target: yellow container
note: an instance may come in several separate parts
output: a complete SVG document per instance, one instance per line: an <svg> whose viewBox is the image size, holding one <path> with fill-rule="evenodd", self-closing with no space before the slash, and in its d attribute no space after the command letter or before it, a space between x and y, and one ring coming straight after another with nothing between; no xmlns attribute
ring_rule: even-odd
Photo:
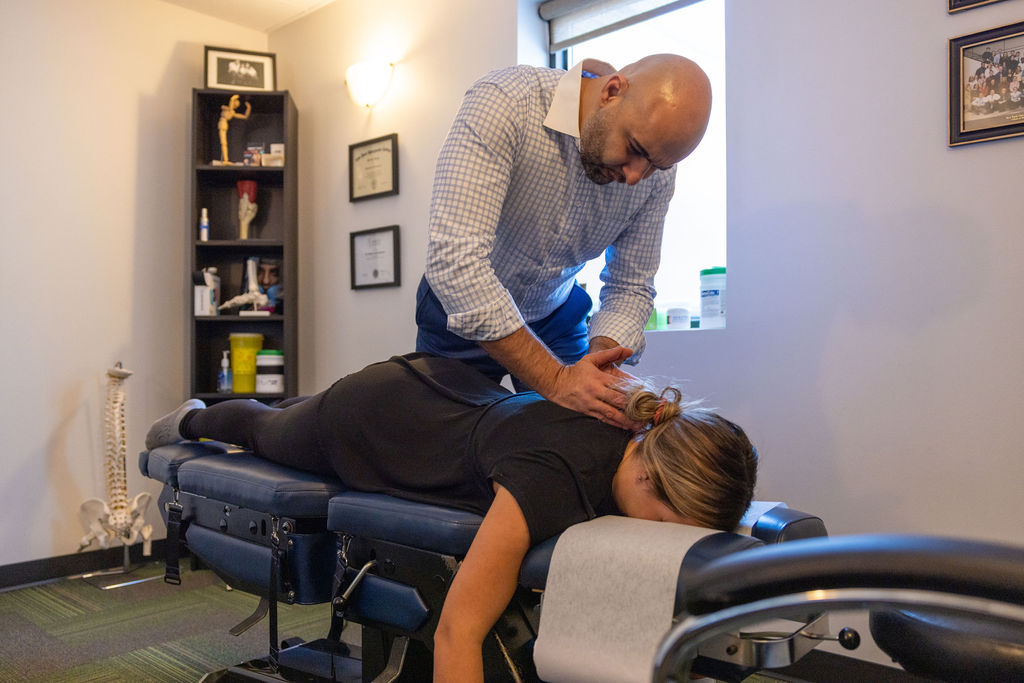
<svg viewBox="0 0 1024 683"><path fill-rule="evenodd" d="M231 352L231 363L233 376L232 387L233 393L254 393L256 388L256 361L257 353L262 349L263 335L258 333L231 333L229 336Z"/></svg>

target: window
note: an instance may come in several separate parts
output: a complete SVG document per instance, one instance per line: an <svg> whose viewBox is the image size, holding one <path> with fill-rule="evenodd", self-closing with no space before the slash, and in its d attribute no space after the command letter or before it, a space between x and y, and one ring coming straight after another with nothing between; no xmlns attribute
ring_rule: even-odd
<svg viewBox="0 0 1024 683"><path fill-rule="evenodd" d="M569 66L586 57L601 59L619 68L649 54L666 52L684 55L699 63L710 78L713 91L713 108L706 134L698 148L678 166L675 196L667 214L662 249L661 266L655 280L657 294L655 305L660 314L671 307L686 307L694 316L700 313L699 270L726 265L725 31L724 0L703 0L659 16L578 44L568 49L567 62ZM601 283L599 277L604 261L603 257L588 263L577 277L596 302Z"/></svg>

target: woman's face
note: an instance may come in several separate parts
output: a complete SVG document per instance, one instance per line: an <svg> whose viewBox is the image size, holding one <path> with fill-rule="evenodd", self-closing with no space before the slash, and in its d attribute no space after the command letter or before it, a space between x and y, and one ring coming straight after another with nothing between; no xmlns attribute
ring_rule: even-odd
<svg viewBox="0 0 1024 683"><path fill-rule="evenodd" d="M656 496L644 466L634 454L638 444L633 440L628 446L624 457L613 478L612 491L617 507L625 516L653 521L660 521L696 525L692 520L674 511Z"/></svg>

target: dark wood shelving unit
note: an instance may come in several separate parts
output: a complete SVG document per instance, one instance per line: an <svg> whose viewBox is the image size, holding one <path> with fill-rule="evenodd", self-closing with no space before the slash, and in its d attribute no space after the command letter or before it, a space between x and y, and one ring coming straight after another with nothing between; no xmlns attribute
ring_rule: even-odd
<svg viewBox="0 0 1024 683"><path fill-rule="evenodd" d="M244 114L246 100L252 105L248 120L231 119L227 135L230 165L212 164L222 156L218 128L222 105L227 105L233 91L194 89L192 143L188 273L187 328L190 332L188 351L189 395L209 403L234 398L253 398L271 403L297 394L298 364L297 153L297 109L287 91L238 93L243 103L237 111ZM241 316L234 309L214 316L194 316L192 273L214 266L221 281L221 302L242 292L246 258L251 257L279 259L283 303L269 316ZM283 350L285 390L282 394L250 393L217 393L216 382L223 351L229 349L229 335L234 332L255 332L264 335L263 348ZM257 214L250 225L250 239L238 239L238 181L249 180L257 182ZM249 166L241 164L246 146L259 142L267 152L272 143L285 143L284 166ZM199 223L202 209L207 208L210 226L208 242L199 240Z"/></svg>

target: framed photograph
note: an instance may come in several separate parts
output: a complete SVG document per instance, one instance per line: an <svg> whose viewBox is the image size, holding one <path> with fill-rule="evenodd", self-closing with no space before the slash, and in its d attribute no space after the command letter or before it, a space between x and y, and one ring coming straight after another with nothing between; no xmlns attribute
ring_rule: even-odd
<svg viewBox="0 0 1024 683"><path fill-rule="evenodd" d="M380 287L400 286L399 226L394 225L350 233L351 289L362 289Z"/></svg>
<svg viewBox="0 0 1024 683"><path fill-rule="evenodd" d="M949 122L950 146L1024 135L1024 22L949 39Z"/></svg>
<svg viewBox="0 0 1024 683"><path fill-rule="evenodd" d="M272 91L276 89L276 67L275 54L258 52L242 51L226 48L205 46L205 88L210 89L223 89L239 91Z"/></svg>
<svg viewBox="0 0 1024 683"><path fill-rule="evenodd" d="M398 140L397 133L385 136L350 145L349 150L349 180L350 202L399 194Z"/></svg>
<svg viewBox="0 0 1024 683"><path fill-rule="evenodd" d="M1002 1L1000 0L948 0L948 13L953 13L968 9Z"/></svg>

